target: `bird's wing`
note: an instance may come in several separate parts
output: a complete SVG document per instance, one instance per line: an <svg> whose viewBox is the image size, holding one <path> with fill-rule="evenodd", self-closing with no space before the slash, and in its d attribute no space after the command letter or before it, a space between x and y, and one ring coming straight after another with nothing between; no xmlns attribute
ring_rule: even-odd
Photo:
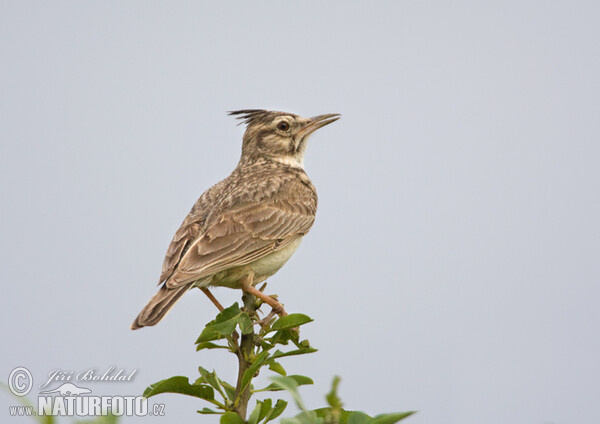
<svg viewBox="0 0 600 424"><path fill-rule="evenodd" d="M194 241L184 253L171 276L166 283L168 288L174 288L230 268L248 264L282 248L307 233L314 221L316 209L316 200L307 202L274 200L256 204L247 204L228 211L224 211L207 228L205 232Z"/></svg>
<svg viewBox="0 0 600 424"><path fill-rule="evenodd" d="M200 232L200 225L191 219L186 218L186 220L176 232L168 248L163 262L161 274L158 285L167 280L173 273L186 250L189 246L196 238Z"/></svg>
<svg viewBox="0 0 600 424"><path fill-rule="evenodd" d="M172 275L181 259L190 246L202 233L205 227L207 217L211 211L211 206L215 204L219 194L225 184L225 181L221 181L203 193L194 205L175 234L168 248L163 262L161 274L158 284L164 283Z"/></svg>

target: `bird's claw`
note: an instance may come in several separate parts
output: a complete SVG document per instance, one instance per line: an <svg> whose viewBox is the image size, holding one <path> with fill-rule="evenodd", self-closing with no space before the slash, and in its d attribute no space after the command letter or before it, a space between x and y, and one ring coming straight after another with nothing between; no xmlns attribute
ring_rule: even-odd
<svg viewBox="0 0 600 424"><path fill-rule="evenodd" d="M270 326L273 322L277 314L281 317L288 315L283 306L281 303L279 307L273 307L270 313L268 314L263 318L254 322L254 324L258 324L263 328Z"/></svg>
<svg viewBox="0 0 600 424"><path fill-rule="evenodd" d="M258 324L263 328L267 327L271 325L275 318L276 313L275 313L273 309L269 314L262 319L255 321L254 324Z"/></svg>

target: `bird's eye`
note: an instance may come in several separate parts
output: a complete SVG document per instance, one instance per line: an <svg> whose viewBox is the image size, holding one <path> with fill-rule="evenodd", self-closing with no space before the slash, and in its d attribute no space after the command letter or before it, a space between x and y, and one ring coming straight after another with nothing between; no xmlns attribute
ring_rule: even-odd
<svg viewBox="0 0 600 424"><path fill-rule="evenodd" d="M283 121L277 124L277 129L284 132L289 130L290 126L287 122Z"/></svg>

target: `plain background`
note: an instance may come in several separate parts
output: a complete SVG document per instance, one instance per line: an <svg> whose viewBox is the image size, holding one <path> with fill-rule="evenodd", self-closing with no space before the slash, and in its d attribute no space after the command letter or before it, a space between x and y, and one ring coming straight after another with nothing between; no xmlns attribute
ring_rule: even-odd
<svg viewBox="0 0 600 424"><path fill-rule="evenodd" d="M228 175L238 161L243 128L224 112L242 108L266 108L303 114L342 113L344 118L311 137L305 165L320 194L317 222L291 261L270 281L269 292L278 294L290 312L304 312L316 320L303 331L319 353L286 360L287 371L312 376L316 384L301 389L308 406L321 407L333 375L343 376L340 392L347 407L372 413L418 410L406 423L597 423L600 370L600 230L599 149L600 111L600 7L593 1L202 2L6 1L0 2L0 143L1 208L0 231L2 340L0 378L4 382L15 366L28 366L39 385L52 370L106 369L111 366L138 371L133 383L89 383L95 394L140 394L148 384L175 374L196 378L198 364L233 378L235 362L219 353L195 353L193 341L216 311L199 290L186 295L159 326L132 332L127 327L154 292L165 249L192 204L206 188ZM185 396L165 395L153 399L166 404L166 418L152 422L216 422L194 412L207 404ZM9 421L7 407L17 401L4 393L0 397L0 421ZM238 300L239 292L219 288L215 293L226 305Z"/></svg>

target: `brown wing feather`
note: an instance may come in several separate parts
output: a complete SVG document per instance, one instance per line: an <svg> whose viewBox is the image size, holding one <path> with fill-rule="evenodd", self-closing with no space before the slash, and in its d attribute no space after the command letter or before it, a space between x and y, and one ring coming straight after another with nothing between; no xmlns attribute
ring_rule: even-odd
<svg viewBox="0 0 600 424"><path fill-rule="evenodd" d="M173 273L182 257L190 246L205 230L207 217L216 203L219 194L226 184L226 179L213 186L203 193L194 205L175 234L168 248L163 262L162 269L158 284L165 282Z"/></svg>
<svg viewBox="0 0 600 424"><path fill-rule="evenodd" d="M168 248L163 262L161 274L158 285L166 280L171 276L181 257L184 251L188 247L189 243L195 239L199 232L199 226L194 223L186 224L185 221L175 234L171 243Z"/></svg>
<svg viewBox="0 0 600 424"><path fill-rule="evenodd" d="M248 264L286 246L308 232L313 223L316 206L311 203L303 205L292 204L283 201L256 205L250 205L222 215L220 220L208 228L187 250L167 284L168 288L174 288L230 268Z"/></svg>

